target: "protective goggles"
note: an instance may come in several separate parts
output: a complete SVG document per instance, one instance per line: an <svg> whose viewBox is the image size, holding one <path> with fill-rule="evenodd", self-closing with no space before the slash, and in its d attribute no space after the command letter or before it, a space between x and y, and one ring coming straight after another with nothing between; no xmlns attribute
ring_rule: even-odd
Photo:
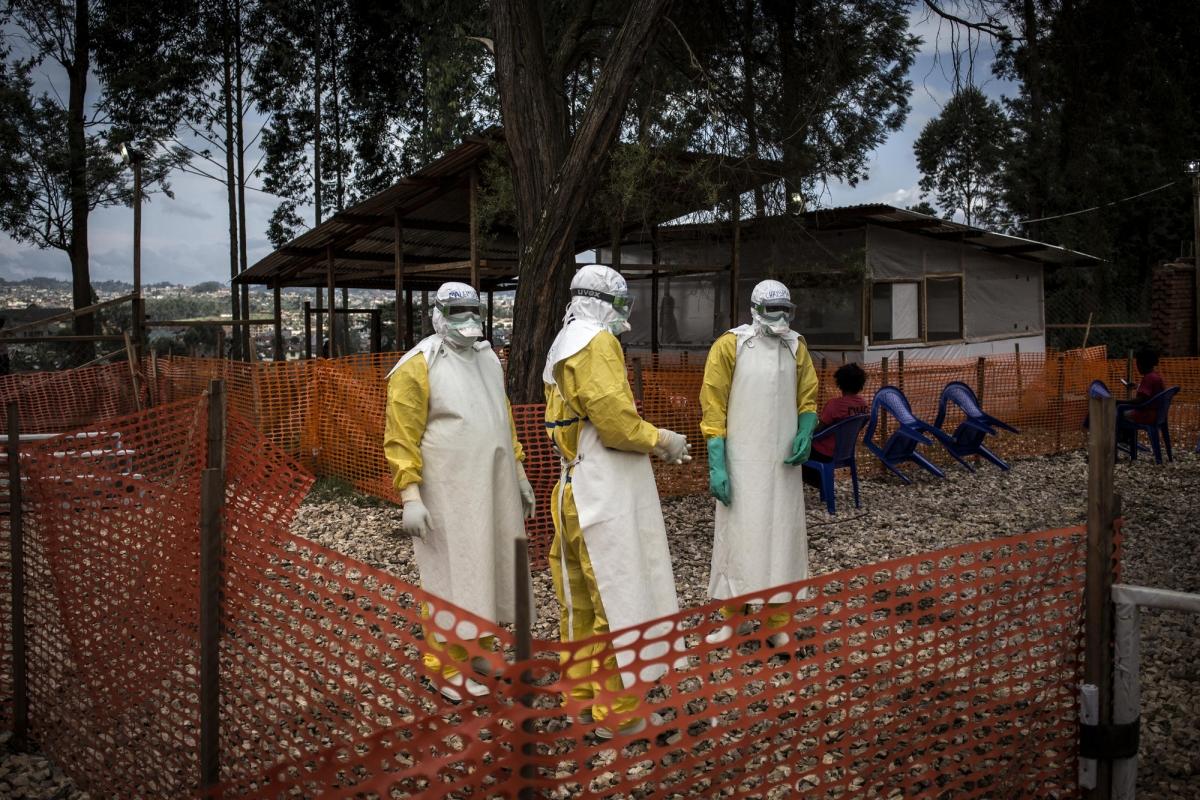
<svg viewBox="0 0 1200 800"><path fill-rule="evenodd" d="M571 295L577 297L589 297L598 299L610 303L617 312L627 318L631 312L633 305L633 300L628 294L618 295L602 292L598 290L582 288L571 289Z"/></svg>
<svg viewBox="0 0 1200 800"><path fill-rule="evenodd" d="M790 315L794 312L795 305L790 302L781 300L771 300L763 303L754 304L753 307L760 315L769 315L782 313Z"/></svg>
<svg viewBox="0 0 1200 800"><path fill-rule="evenodd" d="M438 303L437 306L444 316L450 317L461 314L479 314L481 306L477 303L473 304L465 304L461 301L455 301L454 304L446 304Z"/></svg>

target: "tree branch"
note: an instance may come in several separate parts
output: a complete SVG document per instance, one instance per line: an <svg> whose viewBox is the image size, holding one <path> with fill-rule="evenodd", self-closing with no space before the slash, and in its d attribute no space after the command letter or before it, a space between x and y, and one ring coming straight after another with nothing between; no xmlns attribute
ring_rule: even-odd
<svg viewBox="0 0 1200 800"><path fill-rule="evenodd" d="M1009 27L1001 22L994 16L989 15L985 21L971 21L948 12L943 9L932 0L923 0L926 7L937 16L954 24L992 36L1004 43L1009 43L1022 40L1022 38L1014 35Z"/></svg>

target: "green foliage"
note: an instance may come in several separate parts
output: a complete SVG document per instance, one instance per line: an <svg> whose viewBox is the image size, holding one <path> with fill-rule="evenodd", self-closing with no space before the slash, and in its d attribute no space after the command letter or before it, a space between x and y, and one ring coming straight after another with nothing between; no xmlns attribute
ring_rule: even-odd
<svg viewBox="0 0 1200 800"><path fill-rule="evenodd" d="M962 214L967 224L990 226L1000 217L1000 183L1005 151L1009 143L1009 126L999 104L988 99L978 87L968 86L958 90L935 119L926 124L913 146L918 166L923 175L919 185L925 194L934 193L939 207L949 216L957 212Z"/></svg>
<svg viewBox="0 0 1200 800"><path fill-rule="evenodd" d="M1019 93L1007 102L1015 133L1003 184L1006 205L1011 209L1014 230L1031 238L1058 243L1111 261L1102 274L1068 277L1050 274L1047 279L1047 320L1085 322L1089 310L1098 322L1122 321L1132 305L1145 305L1112 288L1145 287L1154 264L1179 256L1193 239L1189 182L1181 163L1200 154L1200 83L1190 77L1200 72L1200 53L1193 33L1200 29L1200 5L1188 0L1166 0L1115 11L1111 3L1095 0L1066 3L1056 1L1034 4L1037 14L1015 17L1020 36L1004 47L997 71L1019 83ZM1172 182L1173 186L1130 201L1116 202ZM1071 320L1052 316L1070 311Z"/></svg>

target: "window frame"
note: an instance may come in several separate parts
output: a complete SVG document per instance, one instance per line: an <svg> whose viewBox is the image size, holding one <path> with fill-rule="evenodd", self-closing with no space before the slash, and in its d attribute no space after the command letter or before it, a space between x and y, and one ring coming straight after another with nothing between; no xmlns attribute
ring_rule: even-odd
<svg viewBox="0 0 1200 800"><path fill-rule="evenodd" d="M870 346L892 344L912 344L924 342L925 305L924 298L924 278L883 278L885 279L871 279L867 296L867 310L869 315L868 326L868 341ZM875 338L874 321L874 286L882 284L892 285L897 284L912 284L917 286L918 295L917 310L918 308L917 337L900 339L893 338L879 339Z"/></svg>
<svg viewBox="0 0 1200 800"><path fill-rule="evenodd" d="M961 273L949 273L927 274L922 281L921 297L922 313L922 341L933 344L961 343L966 341L965 332L965 274ZM929 338L927 309L928 305L928 282L933 281L947 281L950 280L957 280L959 289L958 296L958 336L953 338L933 339Z"/></svg>

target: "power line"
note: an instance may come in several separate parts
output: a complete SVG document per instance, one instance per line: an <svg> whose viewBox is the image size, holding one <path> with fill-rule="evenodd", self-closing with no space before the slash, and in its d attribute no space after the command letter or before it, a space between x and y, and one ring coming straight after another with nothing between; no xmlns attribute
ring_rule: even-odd
<svg viewBox="0 0 1200 800"><path fill-rule="evenodd" d="M1084 209L1062 214L1030 219L1016 220L1011 224L1018 225L1057 219L1088 213L1149 195L1174 185L1179 181L1171 181L1153 189L1114 201Z"/></svg>

